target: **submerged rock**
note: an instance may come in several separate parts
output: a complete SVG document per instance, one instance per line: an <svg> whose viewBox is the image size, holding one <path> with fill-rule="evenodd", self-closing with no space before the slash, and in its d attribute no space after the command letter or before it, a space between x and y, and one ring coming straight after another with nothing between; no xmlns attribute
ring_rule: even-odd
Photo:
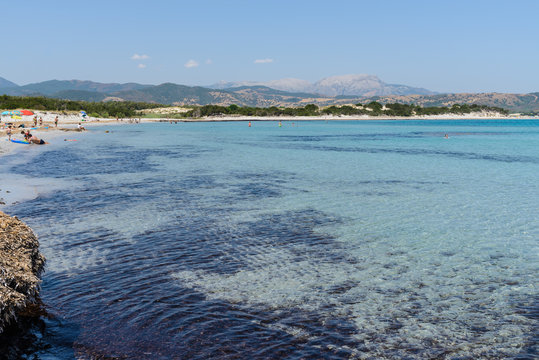
<svg viewBox="0 0 539 360"><path fill-rule="evenodd" d="M11 217L0 211L0 334L4 331L9 324L14 322L19 314L24 311L31 305L37 303L40 281L39 276L44 267L45 259L39 252L39 242L32 229L15 217Z"/></svg>

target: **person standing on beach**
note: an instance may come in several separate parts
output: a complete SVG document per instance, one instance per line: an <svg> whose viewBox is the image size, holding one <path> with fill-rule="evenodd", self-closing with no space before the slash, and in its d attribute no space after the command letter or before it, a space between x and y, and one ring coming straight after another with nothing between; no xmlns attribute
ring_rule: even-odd
<svg viewBox="0 0 539 360"><path fill-rule="evenodd" d="M58 124L58 116L56 116L54 122L56 128Z"/></svg>
<svg viewBox="0 0 539 360"><path fill-rule="evenodd" d="M37 116L34 116L33 121L34 127L37 126L37 120L38 122Z"/></svg>
<svg viewBox="0 0 539 360"><path fill-rule="evenodd" d="M12 132L11 125L8 125L7 129L6 130L6 135L8 136L8 140L12 140L11 139Z"/></svg>

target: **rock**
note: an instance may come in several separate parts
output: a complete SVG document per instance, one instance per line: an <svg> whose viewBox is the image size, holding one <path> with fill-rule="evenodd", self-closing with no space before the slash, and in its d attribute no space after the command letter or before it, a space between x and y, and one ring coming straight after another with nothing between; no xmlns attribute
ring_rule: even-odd
<svg viewBox="0 0 539 360"><path fill-rule="evenodd" d="M16 217L11 217L0 211L0 334L4 331L6 326L17 319L17 314L22 311L28 306L36 302L41 281L39 276L44 267L45 259L40 253L38 239L30 228Z"/></svg>

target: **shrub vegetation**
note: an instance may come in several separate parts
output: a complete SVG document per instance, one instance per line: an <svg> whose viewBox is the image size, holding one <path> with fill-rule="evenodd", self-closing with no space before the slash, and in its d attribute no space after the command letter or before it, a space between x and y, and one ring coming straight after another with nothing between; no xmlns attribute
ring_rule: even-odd
<svg viewBox="0 0 539 360"><path fill-rule="evenodd" d="M348 115L389 116L407 117L425 115L466 114L484 111L498 112L502 114L508 114L507 109L474 104L457 104L447 107L438 106L424 107L412 104L389 103L384 105L375 101L365 104L330 106L322 109L314 104L309 104L303 107L269 107L265 108L253 107L241 107L234 104L227 106L215 105L191 106L191 110L182 113L162 115L161 117L174 118L198 118L212 116L249 116L268 117L291 116L310 116L331 115L335 116ZM75 101L41 97L24 97L0 95L0 109L9 110L26 108L36 110L64 112L84 110L93 117L140 117L140 110L162 107L168 107L166 105L151 103L124 101L98 102ZM160 114L152 114L145 117L156 117Z"/></svg>

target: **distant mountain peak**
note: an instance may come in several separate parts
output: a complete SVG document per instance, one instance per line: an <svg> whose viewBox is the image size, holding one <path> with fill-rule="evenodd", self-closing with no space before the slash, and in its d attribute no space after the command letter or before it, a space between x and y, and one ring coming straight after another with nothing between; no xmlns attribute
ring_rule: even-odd
<svg viewBox="0 0 539 360"><path fill-rule="evenodd" d="M52 80L8 88L1 89L5 94L23 96L46 96L55 98L90 101L105 101L116 99L166 104L204 105L209 104L267 107L272 106L300 106L305 103L328 104L341 104L356 101L364 97L397 95L402 96L418 94L427 95L433 93L425 89L414 88L404 85L395 85L385 83L375 75L363 74L349 74L326 77L314 83L296 78L286 78L268 81L219 82L210 88L181 85L168 82L158 85L145 85L133 83L122 84L116 83L100 83L87 80Z"/></svg>
<svg viewBox="0 0 539 360"><path fill-rule="evenodd" d="M416 88L404 85L397 85L385 83L375 75L363 74L348 74L323 78L313 84L305 80L293 78L288 78L263 82L251 81L229 82L221 81L209 87L212 88L225 90L231 88L235 88L245 86L266 86L273 89L290 92L319 94L327 96L367 96L398 95L404 95L419 94L424 95L435 94L434 92L421 88Z"/></svg>

